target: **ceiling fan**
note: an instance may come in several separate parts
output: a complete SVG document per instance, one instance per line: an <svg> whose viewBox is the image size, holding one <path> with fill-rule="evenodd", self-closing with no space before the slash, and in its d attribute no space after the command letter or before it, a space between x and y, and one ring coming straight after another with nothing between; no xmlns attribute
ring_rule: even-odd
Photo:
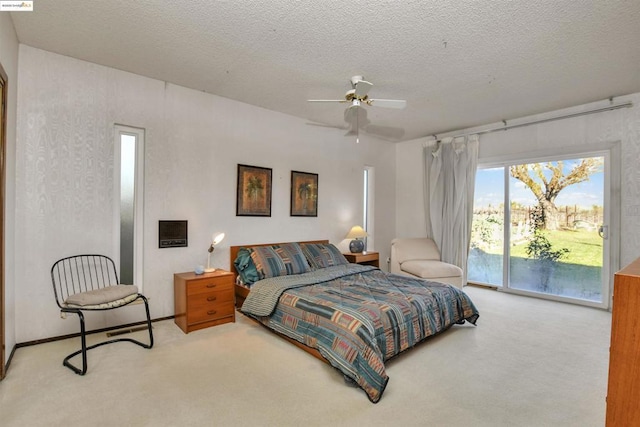
<svg viewBox="0 0 640 427"><path fill-rule="evenodd" d="M369 124L371 123L366 117L366 110L362 108L364 103L364 105L388 108L401 109L406 108L406 100L382 99L369 98L368 94L373 84L367 81L361 76L353 76L350 81L352 88L345 93L344 99L312 99L307 102L331 102L346 103L350 104L345 111L345 122L350 123L350 134L356 133L356 142L359 142L359 129L363 128L366 130L382 130L385 128Z"/></svg>
<svg viewBox="0 0 640 427"><path fill-rule="evenodd" d="M341 100L329 99L319 99L307 100L310 102L329 102L350 103L352 107L357 107L364 103L365 104L371 106L376 106L388 108L402 109L406 107L406 100L381 99L369 98L368 94L373 85L372 83L364 80L363 76L353 76L350 81L353 89L348 90L345 95L345 99Z"/></svg>

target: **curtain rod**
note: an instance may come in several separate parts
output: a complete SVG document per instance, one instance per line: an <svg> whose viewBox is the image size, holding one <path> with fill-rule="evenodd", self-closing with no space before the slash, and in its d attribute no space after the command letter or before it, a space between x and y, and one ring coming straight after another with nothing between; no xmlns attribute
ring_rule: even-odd
<svg viewBox="0 0 640 427"><path fill-rule="evenodd" d="M633 103L630 101L622 104L613 104L605 107L601 107L575 113L567 114L554 117L511 125L507 125L507 121L503 120L504 125L502 127L492 128L475 132L470 132L458 134L451 137L452 139L472 135L479 135L499 131L504 131L515 128L538 124L564 119L597 113L606 111L632 107ZM433 136L437 142L441 140L434 134Z"/></svg>

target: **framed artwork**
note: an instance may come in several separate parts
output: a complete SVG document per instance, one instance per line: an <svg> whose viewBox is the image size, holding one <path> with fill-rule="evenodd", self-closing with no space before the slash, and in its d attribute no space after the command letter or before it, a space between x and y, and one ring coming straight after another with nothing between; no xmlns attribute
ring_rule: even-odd
<svg viewBox="0 0 640 427"><path fill-rule="evenodd" d="M291 171L291 205L290 216L317 217L318 195L318 174L295 171Z"/></svg>
<svg viewBox="0 0 640 427"><path fill-rule="evenodd" d="M272 176L272 169L268 168L238 164L237 181L237 193L236 216L271 216Z"/></svg>

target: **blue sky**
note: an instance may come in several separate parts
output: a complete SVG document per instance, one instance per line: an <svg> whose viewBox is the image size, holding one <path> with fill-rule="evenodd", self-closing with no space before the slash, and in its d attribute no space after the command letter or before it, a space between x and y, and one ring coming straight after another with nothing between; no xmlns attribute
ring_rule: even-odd
<svg viewBox="0 0 640 427"><path fill-rule="evenodd" d="M560 192L556 200L556 206L575 205L589 209L594 205L603 206L604 173L600 172L591 175L588 181L568 186ZM479 169L476 177L475 202L475 208L486 207L490 204L495 207L504 202L503 184L504 180L504 167L488 169ZM520 181L510 177L511 185L511 200L521 204L533 206L537 203L533 193ZM563 168L566 175L580 160L564 160Z"/></svg>

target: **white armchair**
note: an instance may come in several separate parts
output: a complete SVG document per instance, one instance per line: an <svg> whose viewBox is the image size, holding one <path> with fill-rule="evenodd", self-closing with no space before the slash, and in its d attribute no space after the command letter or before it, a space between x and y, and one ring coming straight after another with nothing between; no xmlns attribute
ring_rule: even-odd
<svg viewBox="0 0 640 427"><path fill-rule="evenodd" d="M458 266L441 261L439 249L431 238L403 238L392 240L391 247L390 272L414 276L428 280L451 284L462 289L462 278L463 274L462 269Z"/></svg>

